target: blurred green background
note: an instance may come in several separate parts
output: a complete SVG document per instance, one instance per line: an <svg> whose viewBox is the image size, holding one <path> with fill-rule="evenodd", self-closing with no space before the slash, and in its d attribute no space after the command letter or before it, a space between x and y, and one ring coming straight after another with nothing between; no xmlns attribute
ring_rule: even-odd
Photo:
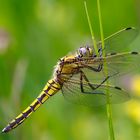
<svg viewBox="0 0 140 140"><path fill-rule="evenodd" d="M35 99L42 89L47 81L51 78L54 67L59 58L60 58L71 52L75 51L80 46L91 42L91 38L84 7L83 0L77 1L73 0L0 0L0 130L12 119L17 115ZM65 101L61 93L59 93L50 99L35 113L20 126L13 131L7 134L0 134L0 140L56 140L105 140L109 139L108 132L108 121L106 115L106 109L105 107L94 109L76 105L74 105ZM103 21L104 35L107 36L125 27L133 26L139 28L140 24L140 0L129 0L125 1L119 0L101 0L101 6ZM116 140L140 140L140 103L132 100L130 102L113 106L113 118ZM87 4L90 16L95 33L98 41L100 39L99 26L96 0L87 0ZM134 43L133 47L134 49L139 47L140 38L138 38Z"/></svg>

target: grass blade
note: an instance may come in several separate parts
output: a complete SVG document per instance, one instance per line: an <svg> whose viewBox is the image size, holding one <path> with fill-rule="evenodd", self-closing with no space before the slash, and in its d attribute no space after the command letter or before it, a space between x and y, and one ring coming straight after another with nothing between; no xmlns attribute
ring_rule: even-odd
<svg viewBox="0 0 140 140"><path fill-rule="evenodd" d="M106 103L107 115L108 119L109 127L110 140L115 140L114 131L113 127L112 114L112 108L109 93L110 95L109 90L109 88L107 88L106 95L107 105ZM98 15L99 19L100 28L100 32L102 45L102 49L104 49L105 45L104 47L104 36L102 22L101 11L100 4L100 0L97 0ZM108 70L106 60L104 63L104 71L107 78L108 75ZM105 57L105 50L103 53L103 57ZM109 84L108 81L105 83Z"/></svg>
<svg viewBox="0 0 140 140"><path fill-rule="evenodd" d="M107 115L108 119L109 129L110 140L115 140L113 125L112 116L112 109L111 102L109 94L109 89L107 89L106 94L107 95L106 98L107 102L106 106L107 110ZM98 51L97 44L95 39L93 30L90 19L88 12L88 10L87 5L85 0L84 3L84 4L87 18L91 34L94 47L96 55L98 55ZM104 49L105 45L104 44L104 39L103 28L102 24L101 11L100 4L100 0L97 0L98 15L99 17L100 33L102 45L102 49ZM108 70L106 62L104 62L104 71L106 76L108 76ZM105 50L103 53L103 57L105 57ZM109 84L108 81L105 83Z"/></svg>
<svg viewBox="0 0 140 140"><path fill-rule="evenodd" d="M84 3L84 4L87 18L90 30L93 43L93 44L95 51L95 52L98 57L98 51L97 44L95 39L93 30L90 19L88 12L87 4L85 0Z"/></svg>

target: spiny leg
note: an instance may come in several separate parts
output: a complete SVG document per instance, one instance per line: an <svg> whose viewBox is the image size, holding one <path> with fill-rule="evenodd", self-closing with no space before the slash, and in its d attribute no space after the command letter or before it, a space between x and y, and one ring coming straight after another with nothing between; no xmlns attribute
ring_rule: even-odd
<svg viewBox="0 0 140 140"><path fill-rule="evenodd" d="M100 65L96 68L89 66L85 65L85 67L91 70L96 72L100 72L102 69L103 68L103 64L98 64Z"/></svg>
<svg viewBox="0 0 140 140"><path fill-rule="evenodd" d="M96 72L100 72L102 70L103 66L103 64L99 64L98 67L99 68L95 68L90 66L87 66L85 67ZM101 46L98 50L99 56L102 60L101 56L102 58L102 47Z"/></svg>
<svg viewBox="0 0 140 140"><path fill-rule="evenodd" d="M80 71L80 88L82 93L85 93L83 86L83 80L82 71Z"/></svg>
<svg viewBox="0 0 140 140"><path fill-rule="evenodd" d="M82 93L86 93L90 94L88 93L93 94L100 94L98 93L92 92L91 93L89 92L84 91L83 81L83 77L84 79L88 84L89 86L92 90L96 90L98 88L111 77L109 76L107 76L100 84L95 87L91 84L86 76L83 71L80 71L80 85L81 91ZM104 93L100 93L101 94L104 95Z"/></svg>

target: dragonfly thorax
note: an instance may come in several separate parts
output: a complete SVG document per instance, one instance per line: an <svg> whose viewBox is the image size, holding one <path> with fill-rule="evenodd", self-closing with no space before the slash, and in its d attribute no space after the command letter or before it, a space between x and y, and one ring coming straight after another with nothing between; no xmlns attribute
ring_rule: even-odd
<svg viewBox="0 0 140 140"><path fill-rule="evenodd" d="M78 58L79 56L80 58L83 57L89 57L93 56L93 49L87 46L85 47L80 47L77 51Z"/></svg>

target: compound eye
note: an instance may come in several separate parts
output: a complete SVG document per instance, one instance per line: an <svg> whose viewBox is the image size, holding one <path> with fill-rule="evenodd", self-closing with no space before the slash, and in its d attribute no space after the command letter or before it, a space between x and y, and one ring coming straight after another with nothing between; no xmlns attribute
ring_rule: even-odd
<svg viewBox="0 0 140 140"><path fill-rule="evenodd" d="M80 48L80 51L83 56L86 56L87 52L87 49L85 48Z"/></svg>
<svg viewBox="0 0 140 140"><path fill-rule="evenodd" d="M90 47L86 46L87 47L80 47L77 52L78 57L89 57L93 56L93 51Z"/></svg>
<svg viewBox="0 0 140 140"><path fill-rule="evenodd" d="M77 52L78 56L81 57L85 57L87 54L87 49L84 47L80 47Z"/></svg>

